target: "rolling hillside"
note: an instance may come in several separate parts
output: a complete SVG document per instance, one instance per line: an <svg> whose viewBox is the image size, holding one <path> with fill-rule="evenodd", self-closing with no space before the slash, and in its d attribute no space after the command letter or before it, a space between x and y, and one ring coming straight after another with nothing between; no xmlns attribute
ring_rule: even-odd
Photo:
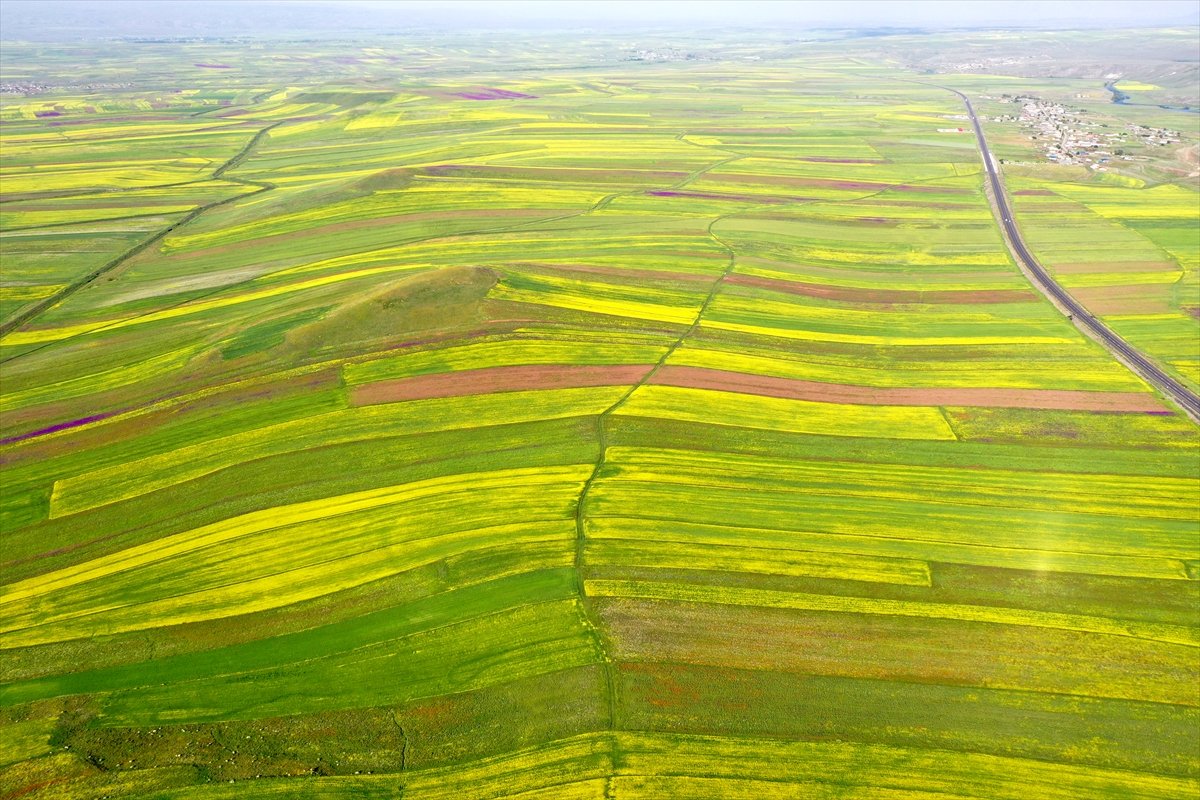
<svg viewBox="0 0 1200 800"><path fill-rule="evenodd" d="M283 46L273 54L217 45L145 46L146 82L117 90L3 100L0 458L3 577L0 600L0 797L323 798L1168 798L1200 792L1200 442L1195 424L1064 319L1014 265L990 210L974 137L956 132L959 98L888 65L820 47L807 56L485 71L475 57L330 45L318 55ZM1195 182L1116 186L1090 174L1015 175L1015 209L1037 250L1152 355L1195 382L1196 302ZM953 75L964 92L984 93L989 78Z"/></svg>

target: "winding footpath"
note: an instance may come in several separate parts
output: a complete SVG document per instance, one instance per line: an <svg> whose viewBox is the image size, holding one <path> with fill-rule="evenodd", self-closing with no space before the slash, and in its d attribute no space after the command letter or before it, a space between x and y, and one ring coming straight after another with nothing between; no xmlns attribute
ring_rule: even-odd
<svg viewBox="0 0 1200 800"><path fill-rule="evenodd" d="M1037 289L1067 315L1081 331L1102 345L1136 374L1174 402L1194 421L1200 423L1200 396L1171 376L1088 312L1084 307L1053 279L1027 248L1014 221L997 166L991 155L980 123L970 101L964 93L948 87L940 87L957 95L965 105L978 142L994 201L994 208L1011 252L1019 265Z"/></svg>

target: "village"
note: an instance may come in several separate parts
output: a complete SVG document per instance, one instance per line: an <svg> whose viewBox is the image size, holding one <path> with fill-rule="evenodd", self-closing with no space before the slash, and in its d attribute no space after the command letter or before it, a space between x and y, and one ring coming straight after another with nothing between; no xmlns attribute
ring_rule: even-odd
<svg viewBox="0 0 1200 800"><path fill-rule="evenodd" d="M126 89L130 88L132 84L125 82L108 82L65 85L55 84L36 81L23 81L19 82L0 82L0 95L13 95L24 96L37 95L57 91L63 92L74 91L84 93Z"/></svg>
<svg viewBox="0 0 1200 800"><path fill-rule="evenodd" d="M1026 129L1031 140L1038 142L1050 161L1066 165L1084 165L1098 171L1107 171L1106 165L1115 160L1132 161L1140 159L1131 150L1150 147L1178 144L1182 139L1179 131L1129 123L1121 131L1113 131L1108 124L1088 119L1084 111L1035 97L1002 95L995 101L1021 106L1018 113L997 115L991 119L997 122L1016 122Z"/></svg>

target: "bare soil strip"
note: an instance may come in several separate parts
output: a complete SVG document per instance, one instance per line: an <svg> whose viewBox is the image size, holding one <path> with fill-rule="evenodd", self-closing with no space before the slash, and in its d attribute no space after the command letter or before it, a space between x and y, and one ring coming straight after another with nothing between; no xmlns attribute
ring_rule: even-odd
<svg viewBox="0 0 1200 800"><path fill-rule="evenodd" d="M663 366L649 382L659 385L733 392L779 398L859 405L1001 407L1139 413L1170 413L1154 395L1146 393L1094 392L1066 390L975 388L940 388L874 387L845 384L833 384L686 366Z"/></svg>
<svg viewBox="0 0 1200 800"><path fill-rule="evenodd" d="M847 384L834 384L697 367L663 365L648 379L648 384L730 392L769 397L855 405L1000 407L1132 413L1169 413L1169 409L1150 393L1099 392L1037 389L875 387ZM358 406L414 400L453 397L499 392L611 386L637 383L646 375L647 365L530 365L485 368L432 374L360 385L351 391L351 402Z"/></svg>
<svg viewBox="0 0 1200 800"><path fill-rule="evenodd" d="M455 397L500 392L609 386L635 384L647 373L648 365L585 366L577 365L533 365L494 367L424 375L360 385L351 390L351 403L358 406L424 399Z"/></svg>

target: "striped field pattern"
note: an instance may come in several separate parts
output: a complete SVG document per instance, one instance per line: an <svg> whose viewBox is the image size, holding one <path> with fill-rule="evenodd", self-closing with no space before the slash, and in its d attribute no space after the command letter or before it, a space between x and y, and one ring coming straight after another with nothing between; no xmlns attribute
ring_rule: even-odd
<svg viewBox="0 0 1200 800"><path fill-rule="evenodd" d="M189 90L142 108L143 92L44 103L4 101L3 251L0 434L3 585L0 601L0 796L31 798L766 798L1180 798L1200 793L1200 446L1196 425L1060 316L1014 266L990 212L974 141L939 131L962 107L953 94L824 49L782 62L702 61L466 77L416 53L409 73L379 50L347 48L343 62L246 56L235 76L194 70ZM1196 200L1194 187L1121 188L1086 180L1017 199L1014 210L1066 285L1091 290L1119 331L1193 381L1191 300L1158 297L1159 277L1195 281L1200 245L1170 225ZM1075 266L1091 233L1142 239L1128 269ZM241 52L213 43L204 63L232 63ZM148 64L171 63L148 45Z"/></svg>

